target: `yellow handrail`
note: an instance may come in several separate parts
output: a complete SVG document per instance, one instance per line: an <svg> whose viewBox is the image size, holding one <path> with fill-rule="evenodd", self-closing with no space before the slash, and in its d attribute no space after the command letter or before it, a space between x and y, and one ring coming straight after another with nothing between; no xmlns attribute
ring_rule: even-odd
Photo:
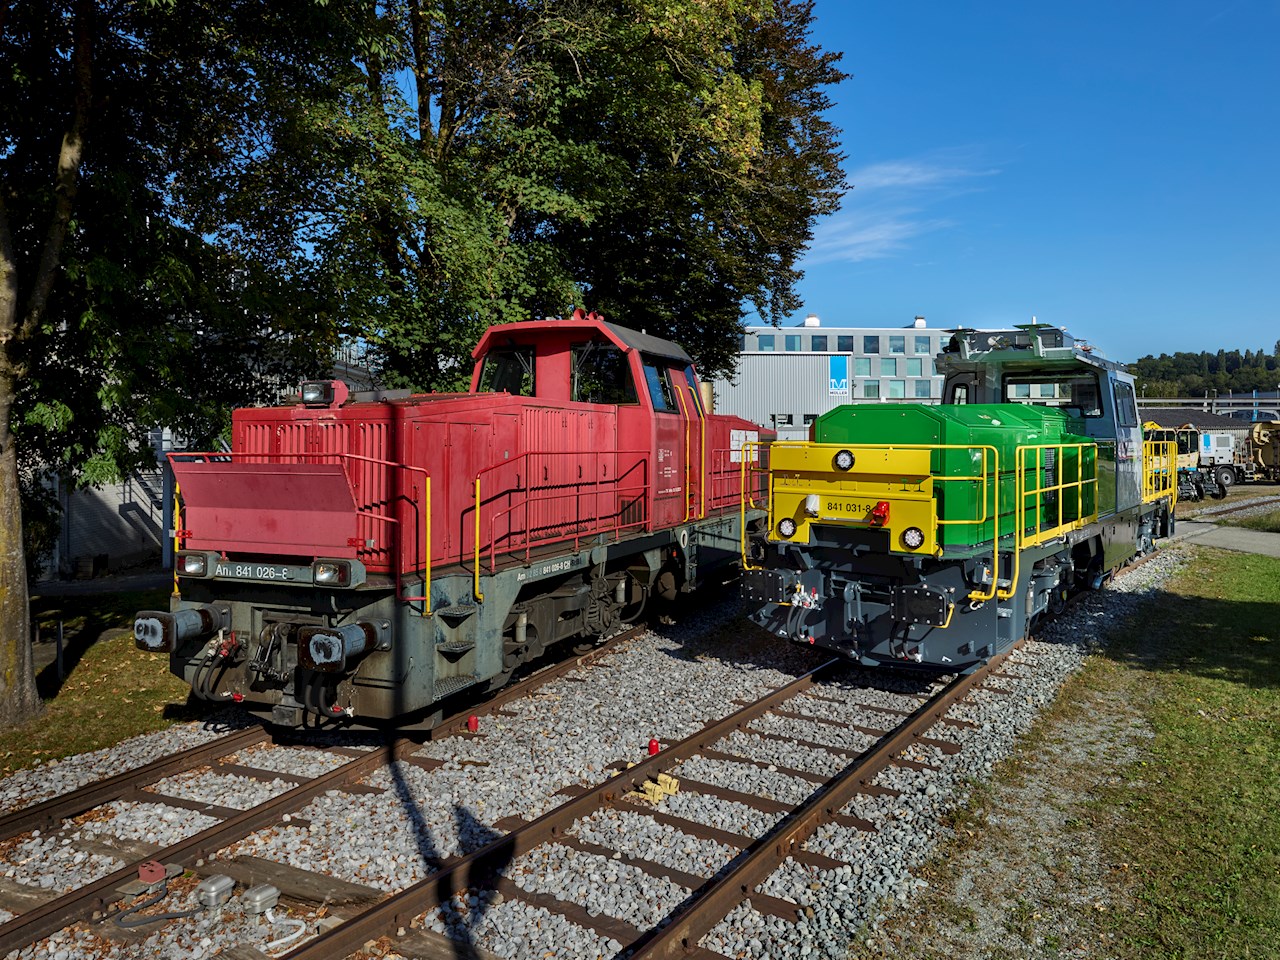
<svg viewBox="0 0 1280 960"><path fill-rule="evenodd" d="M1014 564L1007 591L1000 591L999 599L1009 599L1016 594L1022 549L1040 544L1082 527L1098 518L1096 469L1098 448L1096 443L1020 445L1017 452L1015 527ZM1027 453L1036 453L1034 469L1038 475L1041 468L1041 451L1054 450L1060 478L1057 483L1045 486L1038 481L1034 490L1027 487ZM1057 508L1057 525L1047 529L1041 528L1042 494L1058 491ZM1072 481L1062 480L1063 453L1067 450L1075 450L1077 455L1077 479ZM1067 489L1074 489L1076 494L1076 520L1063 520L1063 498ZM1027 508L1026 498L1035 495L1035 532L1028 537L1025 517ZM1083 493L1086 485L1092 486L1094 494L1094 509L1089 515L1084 515ZM1086 478L1084 468L1086 451L1092 451L1094 467L1093 476Z"/></svg>
<svg viewBox="0 0 1280 960"><path fill-rule="evenodd" d="M477 475L475 481L474 545L473 592L477 602L483 602L484 595L480 589L480 561L481 503L481 477Z"/></svg>
<svg viewBox="0 0 1280 960"><path fill-rule="evenodd" d="M1177 504L1177 463L1178 455L1176 442L1164 440L1143 440L1143 502L1150 502L1169 495L1172 499L1171 506Z"/></svg>
<svg viewBox="0 0 1280 960"><path fill-rule="evenodd" d="M690 487L690 481L691 461L690 452L691 432L689 419L680 388L676 386L675 394L681 413L682 422L684 427L685 451L685 467L684 490L685 512L682 522L688 522L691 516Z"/></svg>
<svg viewBox="0 0 1280 960"><path fill-rule="evenodd" d="M698 413L700 424L700 438L701 442L700 455L700 474L701 516L704 520L707 515L707 468L709 464L709 458L707 452L707 423L705 413L700 408L692 386L688 386L693 400L695 409Z"/></svg>
<svg viewBox="0 0 1280 960"><path fill-rule="evenodd" d="M173 587L172 596L180 597L178 569L178 553L181 548L181 515L180 486L175 477L174 488L173 539Z"/></svg>
<svg viewBox="0 0 1280 960"><path fill-rule="evenodd" d="M431 584L432 571L431 526L431 477L424 469L424 493L425 497L424 518L424 547L425 553L424 576L424 617L432 614Z"/></svg>
<svg viewBox="0 0 1280 960"><path fill-rule="evenodd" d="M750 495L748 477L752 472L750 465L755 462L755 449L764 447L767 443L759 441L744 441L742 447L742 461L740 469L740 550L743 570L760 570L765 568L753 565L750 561L747 548L746 519L746 511L749 498L754 507L754 496ZM766 504L766 530L772 529L772 483L766 485L768 496Z"/></svg>

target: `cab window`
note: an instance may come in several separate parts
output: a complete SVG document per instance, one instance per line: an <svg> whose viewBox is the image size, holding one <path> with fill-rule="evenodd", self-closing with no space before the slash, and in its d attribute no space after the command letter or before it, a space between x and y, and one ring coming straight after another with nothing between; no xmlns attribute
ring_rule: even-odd
<svg viewBox="0 0 1280 960"><path fill-rule="evenodd" d="M679 413L680 409L674 392L669 369L654 358L644 356L642 365L649 394L655 411L664 412Z"/></svg>
<svg viewBox="0 0 1280 960"><path fill-rule="evenodd" d="M489 352L484 359L479 385L480 392L507 392L513 395L531 397L536 395L535 366L535 351L532 346L495 349Z"/></svg>
<svg viewBox="0 0 1280 960"><path fill-rule="evenodd" d="M1121 427L1133 427L1138 425L1138 420L1135 395L1133 386L1126 382L1115 380L1114 385L1114 394L1117 425Z"/></svg>
<svg viewBox="0 0 1280 960"><path fill-rule="evenodd" d="M572 345L572 368L571 399L575 401L600 404L630 404L639 403L626 355L616 347L599 341Z"/></svg>
<svg viewBox="0 0 1280 960"><path fill-rule="evenodd" d="M1067 374L1055 375L1042 373L1006 377L1004 381L1004 401L1061 408L1066 413L1088 418L1097 418L1103 415L1097 378L1089 374Z"/></svg>

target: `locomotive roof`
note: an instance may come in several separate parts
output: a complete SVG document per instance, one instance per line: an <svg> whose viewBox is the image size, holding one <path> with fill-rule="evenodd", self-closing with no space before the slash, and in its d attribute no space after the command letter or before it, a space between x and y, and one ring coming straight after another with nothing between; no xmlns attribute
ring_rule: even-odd
<svg viewBox="0 0 1280 960"><path fill-rule="evenodd" d="M1127 379L1123 365L1108 359L1099 351L1068 333L1065 329L1046 324L1024 324L1011 329L993 330L956 329L940 363L951 369L974 369L985 366L997 365L1010 370L1077 366L1081 364L1113 371Z"/></svg>
<svg viewBox="0 0 1280 960"><path fill-rule="evenodd" d="M550 330L594 332L602 334L622 350L633 349L645 354L675 360L685 364L692 364L692 360L685 350L673 342L607 321L599 314L587 315L575 310L575 315L568 319L553 319L537 321L527 321L491 326L485 333L471 355L477 359L492 348L495 338L517 336L527 341ZM535 334L531 338L525 334Z"/></svg>
<svg viewBox="0 0 1280 960"><path fill-rule="evenodd" d="M673 342L609 322L603 322L604 326L626 345L643 353L679 360L687 364L693 362L688 354L678 345Z"/></svg>

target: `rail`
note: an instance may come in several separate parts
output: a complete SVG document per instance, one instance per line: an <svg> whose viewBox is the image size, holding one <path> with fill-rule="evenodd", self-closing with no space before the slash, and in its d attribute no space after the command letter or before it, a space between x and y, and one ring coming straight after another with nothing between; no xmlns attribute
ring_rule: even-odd
<svg viewBox="0 0 1280 960"><path fill-rule="evenodd" d="M478 471L474 481L473 593L477 602L483 602L484 595L480 587L484 499L483 478L499 471L512 471L523 462L525 473L516 472L514 484L490 493L492 499L523 493L522 499L502 508L488 511L488 535L489 569L496 568L498 554L524 554L524 562L529 563L533 547L572 541L577 550L583 538L609 533L619 537L624 530L648 527L647 495L650 491L648 450L609 450L605 451L529 451ZM539 525L535 510L563 500L585 498L593 498L597 511L574 510L575 517L595 516L596 522L586 527L574 524L573 529L556 535L552 528L564 529L563 515L548 510L543 524ZM542 485L535 486L531 479L537 465L535 458L567 461L570 473L576 467L576 476L568 476L562 468L553 473L544 462ZM498 532L498 521L524 509L523 529L515 529L508 523L506 534ZM609 457L616 463L630 457L637 459L612 478L606 478ZM613 511L603 513L598 509L603 497L606 508L613 500ZM623 482L637 470L641 473L638 482ZM592 468L584 475L584 461Z"/></svg>
<svg viewBox="0 0 1280 960"><path fill-rule="evenodd" d="M1008 589L1000 592L999 599L1010 599L1016 591L1019 577L1022 549L1052 540L1097 520L1098 514L1097 501L1097 457L1098 447L1096 443L1021 445L1017 450L1018 517L1015 522L1017 541ZM1044 505L1047 494L1055 494L1056 522L1052 527L1044 527ZM1075 452L1075 480L1063 479L1065 465L1071 462L1063 453L1069 450ZM1074 518L1064 514L1066 495L1069 490L1075 490L1076 509ZM1028 454L1036 454L1030 469L1038 480L1034 486L1027 486ZM1093 507L1086 514L1084 492L1088 486L1093 492ZM1028 500L1034 496L1034 525L1027 522ZM1040 480L1048 476L1050 469L1057 475L1054 482L1044 483ZM1091 459L1093 468L1086 478L1085 463ZM1052 459L1045 454L1054 451Z"/></svg>
<svg viewBox="0 0 1280 960"><path fill-rule="evenodd" d="M401 538L394 538L388 553L392 558L397 600L405 602L420 602L424 603L423 616L431 615L431 585L432 571L430 490L431 480L429 472L424 468L346 452L301 452L289 453L217 451L206 452L184 451L167 454L169 462L234 462L238 460L256 462L340 463L352 495L355 514L375 523L382 523L397 529L402 524L398 518L360 507L349 462L360 462L421 475L424 484L419 498L417 487L411 487L410 504L420 508L423 519L423 548L415 560L420 560L424 581L422 596L404 596L403 591L403 576L419 569L417 562L406 569ZM180 514L175 511L175 554L181 547L182 537L190 532L181 529ZM177 565L175 560L175 596L177 592Z"/></svg>
<svg viewBox="0 0 1280 960"><path fill-rule="evenodd" d="M1148 440L1143 442L1143 502L1149 503L1167 496L1172 497L1171 507L1177 503L1177 475L1178 454L1176 442L1165 440Z"/></svg>

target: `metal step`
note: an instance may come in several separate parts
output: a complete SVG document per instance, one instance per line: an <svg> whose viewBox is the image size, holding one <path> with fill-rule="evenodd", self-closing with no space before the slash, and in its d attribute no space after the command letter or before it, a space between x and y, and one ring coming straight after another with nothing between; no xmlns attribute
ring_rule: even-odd
<svg viewBox="0 0 1280 960"><path fill-rule="evenodd" d="M436 644L437 651L447 654L459 654L464 653L474 648L476 644L474 640L464 639L460 639Z"/></svg>
<svg viewBox="0 0 1280 960"><path fill-rule="evenodd" d="M473 685L476 681L475 676L464 676L460 677L447 677L435 681L433 699L439 700Z"/></svg>
<svg viewBox="0 0 1280 960"><path fill-rule="evenodd" d="M439 616L443 618L460 622L473 615L477 612L478 606L471 604L456 604L436 609L434 612Z"/></svg>

